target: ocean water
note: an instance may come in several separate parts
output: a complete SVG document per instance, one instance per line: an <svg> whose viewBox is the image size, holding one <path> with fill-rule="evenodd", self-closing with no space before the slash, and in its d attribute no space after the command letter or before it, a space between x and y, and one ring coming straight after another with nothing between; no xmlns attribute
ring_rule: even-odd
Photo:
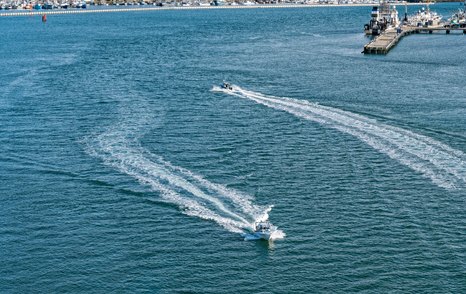
<svg viewBox="0 0 466 294"><path fill-rule="evenodd" d="M172 11L50 16L44 25L38 17L0 18L2 33L0 52L0 289L2 293L56 292L249 293L346 293L359 292L466 293L466 107L464 73L466 69L465 36L461 34L413 35L405 38L387 56L365 56L360 52L368 39L361 32L369 17L370 7ZM284 238L273 242L243 240L242 235L254 219L273 205L269 219L283 231ZM460 7L458 3L433 5L434 9L446 17ZM217 86L225 79L235 84L235 91L221 91Z"/></svg>

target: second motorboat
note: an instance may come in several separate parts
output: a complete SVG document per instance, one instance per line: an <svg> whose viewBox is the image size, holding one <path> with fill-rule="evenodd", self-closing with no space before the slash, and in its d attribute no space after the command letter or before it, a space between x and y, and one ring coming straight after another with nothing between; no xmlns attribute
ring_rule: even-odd
<svg viewBox="0 0 466 294"><path fill-rule="evenodd" d="M222 89L231 90L233 90L233 88L232 84L224 81L222 85L221 86Z"/></svg>

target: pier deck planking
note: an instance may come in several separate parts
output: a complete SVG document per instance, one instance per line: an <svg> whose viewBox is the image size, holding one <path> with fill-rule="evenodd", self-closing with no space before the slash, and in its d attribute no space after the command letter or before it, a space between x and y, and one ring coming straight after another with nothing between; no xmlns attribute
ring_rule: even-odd
<svg viewBox="0 0 466 294"><path fill-rule="evenodd" d="M444 31L448 34L452 31L459 31L466 35L466 28L447 28L443 26L425 27L420 27L404 26L401 28L401 32L397 32L397 30L393 28L385 30L385 31L370 42L364 46L363 54L387 54L404 36L409 35L413 33L431 33L435 32Z"/></svg>

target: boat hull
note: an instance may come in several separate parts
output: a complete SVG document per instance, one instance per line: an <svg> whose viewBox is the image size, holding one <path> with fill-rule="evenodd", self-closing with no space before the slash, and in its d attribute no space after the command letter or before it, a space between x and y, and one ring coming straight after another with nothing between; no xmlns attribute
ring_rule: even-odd
<svg viewBox="0 0 466 294"><path fill-rule="evenodd" d="M257 238L258 239L269 240L273 240L275 236L276 231L271 231L273 232L255 232L254 234Z"/></svg>

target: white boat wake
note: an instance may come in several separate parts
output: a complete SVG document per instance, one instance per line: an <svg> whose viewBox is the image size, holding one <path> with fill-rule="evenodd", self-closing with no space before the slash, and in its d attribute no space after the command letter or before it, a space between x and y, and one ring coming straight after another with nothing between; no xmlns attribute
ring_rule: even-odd
<svg viewBox="0 0 466 294"><path fill-rule="evenodd" d="M380 152L385 154L424 176L440 187L447 189L466 189L466 155L462 151L454 149L447 145L434 139L399 127L391 126L361 115L331 107L296 99L271 96L243 89L234 85L232 90L224 89L215 86L212 90L247 99L274 109L285 111L296 116L325 125L354 136Z"/></svg>
<svg viewBox="0 0 466 294"><path fill-rule="evenodd" d="M261 206L253 204L253 197L222 185L210 182L201 176L181 167L177 167L160 157L151 153L143 148L133 136L134 129L120 125L99 135L87 138L85 141L87 153L102 160L107 165L115 168L124 173L136 179L141 183L160 193L163 201L177 205L188 215L214 221L231 232L245 234L251 230L256 219L271 211L272 206ZM283 231L280 236L284 237Z"/></svg>

